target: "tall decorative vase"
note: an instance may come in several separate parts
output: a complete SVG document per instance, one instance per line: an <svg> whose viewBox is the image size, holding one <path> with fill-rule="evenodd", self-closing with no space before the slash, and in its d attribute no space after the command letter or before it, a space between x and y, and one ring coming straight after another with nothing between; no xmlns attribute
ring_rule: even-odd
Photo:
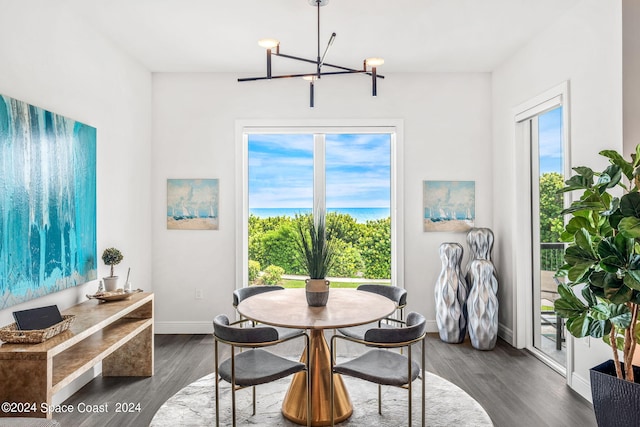
<svg viewBox="0 0 640 427"><path fill-rule="evenodd" d="M477 349L482 350L490 350L494 348L497 340L498 324L498 299L493 289L497 289L497 281L495 277L493 264L489 261L480 259L472 261L470 266L469 273L473 280L467 301L468 323L469 334L472 346Z"/></svg>
<svg viewBox="0 0 640 427"><path fill-rule="evenodd" d="M440 256L442 263L442 269L435 286L436 320L441 341L452 343L459 343L464 340L467 329L467 322L466 303L468 291L467 285L461 271L460 265L463 253L463 247L457 243L442 243L439 249Z"/></svg>
<svg viewBox="0 0 640 427"><path fill-rule="evenodd" d="M484 260L492 262L491 255L494 239L492 230L488 228L473 228L467 232L466 240L470 250L470 255L468 263L465 269L465 276L466 280L469 285L474 281L470 274L470 267L474 260ZM497 275L494 267L495 287L492 291L497 294Z"/></svg>

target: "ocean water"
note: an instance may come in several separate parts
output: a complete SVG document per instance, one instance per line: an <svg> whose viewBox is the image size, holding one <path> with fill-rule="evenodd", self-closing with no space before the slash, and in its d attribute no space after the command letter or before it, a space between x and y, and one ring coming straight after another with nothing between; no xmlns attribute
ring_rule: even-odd
<svg viewBox="0 0 640 427"><path fill-rule="evenodd" d="M359 223L363 223L369 220L375 220L387 218L390 216L390 208L328 208L327 212L337 212L343 214L347 214L351 216ZM288 216L293 217L297 214L304 214L311 213L312 209L296 208L252 208L249 213L261 218L280 216Z"/></svg>

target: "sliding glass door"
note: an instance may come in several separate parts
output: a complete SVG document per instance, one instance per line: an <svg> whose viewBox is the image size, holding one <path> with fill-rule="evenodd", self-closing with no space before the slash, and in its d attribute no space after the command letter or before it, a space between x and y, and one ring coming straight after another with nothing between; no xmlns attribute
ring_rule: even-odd
<svg viewBox="0 0 640 427"><path fill-rule="evenodd" d="M561 214L564 202L563 195L556 192L564 186L564 151L562 114L563 106L555 106L529 118L525 124L529 129L531 149L531 156L532 246L533 279L532 284L532 326L533 348L545 357L562 368L566 367L566 352L564 322L554 311L554 302L558 297L557 286L561 279L555 277L555 272L563 263L563 254L564 244L559 241L563 226L563 218Z"/></svg>

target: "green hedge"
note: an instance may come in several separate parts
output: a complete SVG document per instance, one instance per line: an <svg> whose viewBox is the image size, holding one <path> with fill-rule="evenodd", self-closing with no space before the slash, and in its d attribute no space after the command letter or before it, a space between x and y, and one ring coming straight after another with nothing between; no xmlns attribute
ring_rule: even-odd
<svg viewBox="0 0 640 427"><path fill-rule="evenodd" d="M336 262L328 275L335 277L362 277L380 279L390 279L391 273L390 263L391 255L391 229L390 218L359 223L349 214L327 213L327 229L331 231L327 237L335 241L339 252ZM281 267L285 274L306 275L305 270L296 262L295 249L295 221L300 219L285 216L264 218L249 215L249 259L264 266L275 265Z"/></svg>

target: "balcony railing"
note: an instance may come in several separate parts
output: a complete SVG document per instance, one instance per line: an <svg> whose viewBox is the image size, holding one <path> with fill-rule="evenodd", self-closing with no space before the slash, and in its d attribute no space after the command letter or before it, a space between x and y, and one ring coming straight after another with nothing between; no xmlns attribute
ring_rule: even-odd
<svg viewBox="0 0 640 427"><path fill-rule="evenodd" d="M563 256L565 247L565 243L540 243L540 260L541 270L548 271L555 271L564 264L564 260Z"/></svg>
<svg viewBox="0 0 640 427"><path fill-rule="evenodd" d="M564 264L564 253L565 245L562 243L541 243L540 248L541 282L541 298L552 303L558 297L557 288L558 280L555 276L555 271ZM541 312L542 324L552 326L555 330L555 336L556 350L561 350L564 339L563 332L564 327L562 319L553 312L555 311L542 308Z"/></svg>

